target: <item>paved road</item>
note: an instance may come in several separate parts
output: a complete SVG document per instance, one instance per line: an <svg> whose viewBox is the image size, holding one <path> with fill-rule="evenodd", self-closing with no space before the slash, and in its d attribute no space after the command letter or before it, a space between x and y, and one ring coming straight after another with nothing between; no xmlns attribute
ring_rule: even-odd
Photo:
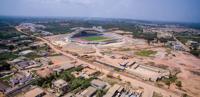
<svg viewBox="0 0 200 97"><path fill-rule="evenodd" d="M131 84L139 86L144 88L144 90L143 97L152 97L153 91L159 92L165 95L167 95L167 97L180 97L180 96L174 93L164 89L148 84L143 82L136 79L131 76L121 72L121 73L113 71L110 67L103 65L101 65L97 64L99 65L89 63L81 59L77 58L77 57L65 52L65 51L60 50L60 49L55 46L50 42L44 38L40 37L35 37L38 39L46 43L50 48L56 52L68 57L70 57L80 62L80 63L89 65L91 68L95 68L95 69L99 70L104 73L107 74L111 72L113 72L114 76L116 76L120 75L120 77L122 80L131 82ZM19 29L16 29L19 31L27 35L28 35L27 33L23 32Z"/></svg>
<svg viewBox="0 0 200 97"><path fill-rule="evenodd" d="M190 51L190 49L180 41L174 36L172 37L183 47L186 51Z"/></svg>

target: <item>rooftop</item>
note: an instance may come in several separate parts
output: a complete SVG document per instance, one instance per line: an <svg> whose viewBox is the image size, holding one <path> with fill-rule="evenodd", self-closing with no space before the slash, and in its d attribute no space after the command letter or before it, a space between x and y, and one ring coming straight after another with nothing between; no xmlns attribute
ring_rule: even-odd
<svg viewBox="0 0 200 97"><path fill-rule="evenodd" d="M21 55L26 55L30 53L33 53L35 51L31 50L24 50L26 51L22 51L18 54Z"/></svg>
<svg viewBox="0 0 200 97"><path fill-rule="evenodd" d="M113 96L116 92L116 91L120 89L121 86L117 84L116 84L109 89L104 97L113 97Z"/></svg>
<svg viewBox="0 0 200 97"><path fill-rule="evenodd" d="M0 92L4 92L10 87L8 86L2 82L0 80Z"/></svg>
<svg viewBox="0 0 200 97"><path fill-rule="evenodd" d="M29 91L24 94L25 97L36 97L41 94L45 95L45 94L44 90L38 87L35 88Z"/></svg>
<svg viewBox="0 0 200 97"><path fill-rule="evenodd" d="M93 80L92 79L91 84L95 85L95 87L99 87L104 88L106 86L106 82L104 82L100 80Z"/></svg>
<svg viewBox="0 0 200 97"><path fill-rule="evenodd" d="M80 94L85 97L90 97L98 90L96 88L89 86L91 87L89 87Z"/></svg>
<svg viewBox="0 0 200 97"><path fill-rule="evenodd" d="M65 86L69 84L68 83L62 79L59 79L53 82L53 83L56 87L60 87L60 88Z"/></svg>

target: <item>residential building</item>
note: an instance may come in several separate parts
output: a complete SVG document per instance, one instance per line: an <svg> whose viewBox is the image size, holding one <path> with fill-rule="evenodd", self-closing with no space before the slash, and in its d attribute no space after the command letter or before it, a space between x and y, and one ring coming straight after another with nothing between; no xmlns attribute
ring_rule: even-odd
<svg viewBox="0 0 200 97"><path fill-rule="evenodd" d="M40 67L42 64L38 62L36 62L32 60L30 61L26 61L18 62L15 66L20 70L33 68L38 67Z"/></svg>
<svg viewBox="0 0 200 97"><path fill-rule="evenodd" d="M95 94L97 90L96 88L89 86L91 87L89 87L83 91L80 95L84 97L92 97L94 94L95 96Z"/></svg>
<svg viewBox="0 0 200 97"><path fill-rule="evenodd" d="M4 83L0 81L0 92L5 93L10 87L5 84Z"/></svg>
<svg viewBox="0 0 200 97"><path fill-rule="evenodd" d="M138 90L133 90L130 88L124 88L124 87L117 84L115 84L115 85L111 87L108 91L103 97L140 97L142 93L142 91Z"/></svg>
<svg viewBox="0 0 200 97"><path fill-rule="evenodd" d="M93 80L92 79L91 84L92 86L98 89L102 89L106 87L106 82L100 81L102 80L95 80L97 79Z"/></svg>
<svg viewBox="0 0 200 97"><path fill-rule="evenodd" d="M67 92L68 87L68 83L62 79L58 79L58 80L52 82L52 87L57 93L62 94L66 92Z"/></svg>
<svg viewBox="0 0 200 97"><path fill-rule="evenodd" d="M120 92L119 89L122 90L120 89L121 87L121 86L117 84L115 84L115 85L111 87L103 97L115 97L116 94L117 96L117 92Z"/></svg>
<svg viewBox="0 0 200 97"><path fill-rule="evenodd" d="M28 72L19 72L13 76L10 80L11 86L14 87L14 86L20 84L18 85L22 85L31 80L32 80L32 75Z"/></svg>
<svg viewBox="0 0 200 97"><path fill-rule="evenodd" d="M19 52L19 55L26 55L31 53L35 53L34 52L33 50L27 50Z"/></svg>
<svg viewBox="0 0 200 97"><path fill-rule="evenodd" d="M43 90L42 88L38 87L33 87L33 88L29 90L29 91L24 94L24 97L55 97L53 95Z"/></svg>
<svg viewBox="0 0 200 97"><path fill-rule="evenodd" d="M60 66L54 68L53 71L57 72L58 73L62 72L62 71L70 69L76 66L72 64L64 64Z"/></svg>

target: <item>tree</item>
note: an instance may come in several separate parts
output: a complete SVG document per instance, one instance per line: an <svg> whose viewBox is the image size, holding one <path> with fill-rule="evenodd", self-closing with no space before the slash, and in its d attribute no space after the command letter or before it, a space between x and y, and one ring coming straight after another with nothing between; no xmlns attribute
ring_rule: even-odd
<svg viewBox="0 0 200 97"><path fill-rule="evenodd" d="M166 83L164 84L168 85L168 90L170 88L171 82L168 80L164 82Z"/></svg>
<svg viewBox="0 0 200 97"><path fill-rule="evenodd" d="M200 50L192 50L189 52L195 56L200 57Z"/></svg>
<svg viewBox="0 0 200 97"><path fill-rule="evenodd" d="M181 88L182 86L182 82L181 81L177 81L176 84L177 87Z"/></svg>
<svg viewBox="0 0 200 97"><path fill-rule="evenodd" d="M121 80L120 74L119 76L118 74L117 79Z"/></svg>
<svg viewBox="0 0 200 97"><path fill-rule="evenodd" d="M167 39L162 37L158 39L160 40L159 41L162 43L165 43L169 40Z"/></svg>
<svg viewBox="0 0 200 97"><path fill-rule="evenodd" d="M188 95L184 93L182 96L183 97L188 97Z"/></svg>
<svg viewBox="0 0 200 97"><path fill-rule="evenodd" d="M105 93L105 91L101 90L97 90L96 97L103 97L103 96Z"/></svg>
<svg viewBox="0 0 200 97"><path fill-rule="evenodd" d="M8 48L10 49L8 50L12 50L11 51L15 49L14 45L10 45Z"/></svg>
<svg viewBox="0 0 200 97"><path fill-rule="evenodd" d="M157 33L150 32L144 33L143 34L144 40L145 38L148 42L149 45L150 43L150 42L157 38Z"/></svg>

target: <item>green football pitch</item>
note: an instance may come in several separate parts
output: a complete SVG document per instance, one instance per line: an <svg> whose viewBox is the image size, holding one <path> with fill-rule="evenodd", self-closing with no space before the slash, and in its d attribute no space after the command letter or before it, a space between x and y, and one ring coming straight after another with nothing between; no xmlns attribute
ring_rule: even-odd
<svg viewBox="0 0 200 97"><path fill-rule="evenodd" d="M88 41L104 41L109 40L109 38L102 36L91 36L87 37L83 37L82 39Z"/></svg>

